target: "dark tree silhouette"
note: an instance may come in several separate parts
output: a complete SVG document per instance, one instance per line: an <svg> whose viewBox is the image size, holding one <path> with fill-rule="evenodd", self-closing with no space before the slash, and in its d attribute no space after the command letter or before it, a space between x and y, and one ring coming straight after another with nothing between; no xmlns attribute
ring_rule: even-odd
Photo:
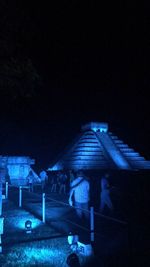
<svg viewBox="0 0 150 267"><path fill-rule="evenodd" d="M33 32L35 27L34 22L31 18L28 12L27 7L26 9L23 0L22 4L17 1L6 1L0 0L0 93L2 98L12 101L16 101L16 99L21 98L31 98L35 97L38 92L38 88L42 86L42 81L40 75L38 74L33 62L29 48L34 36Z"/></svg>

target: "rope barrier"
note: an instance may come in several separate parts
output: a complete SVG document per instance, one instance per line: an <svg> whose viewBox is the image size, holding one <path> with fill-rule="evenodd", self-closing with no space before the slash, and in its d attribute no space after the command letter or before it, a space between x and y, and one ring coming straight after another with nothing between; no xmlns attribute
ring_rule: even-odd
<svg viewBox="0 0 150 267"><path fill-rule="evenodd" d="M99 216L105 219L113 221L124 225L127 225L128 223L124 221L117 219L116 218L104 215L98 212L94 212L94 214Z"/></svg>
<svg viewBox="0 0 150 267"><path fill-rule="evenodd" d="M98 212L95 212L94 210L94 215L97 215L108 220L109 220L125 225L127 225L127 222L121 220L108 216L102 214ZM76 208L75 206L71 206L67 203L53 199L49 197L46 198L49 199L55 202L57 202L64 205L69 206L71 208L77 209ZM79 208L78 209L88 212L89 214L90 212L90 211L85 209Z"/></svg>
<svg viewBox="0 0 150 267"><path fill-rule="evenodd" d="M63 221L72 225L73 225L79 229L79 228L87 232L87 233L91 233L90 234L91 243L93 241L94 243L94 235L98 237L104 237L106 236L94 229L94 214L96 217L96 215L103 218L113 222L125 225L127 225L127 223L118 219L114 218L101 214L97 212L94 212L94 208L92 207L90 207L90 211L85 209L79 208L74 207L76 206L70 206L69 204L59 200L57 200L48 196L46 196L46 199L53 203L57 203L62 205L65 206L66 206L75 210L75 209L79 209L83 211L88 212L90 215L90 229L86 227L82 226L82 225L67 219L63 219ZM46 208L42 209L42 215L40 219L42 219L42 221L49 225L51 225L51 223L45 216L45 209ZM37 197L41 196L41 194L33 192L26 191L24 191L30 195L34 195ZM38 215L34 213L34 212L30 210L30 212L36 216ZM21 187L23 189L29 188L27 186L23 186L23 188ZM45 204L41 201L41 204ZM41 193L45 195L45 193ZM26 208L28 209L27 206ZM43 198L45 199L45 197ZM29 202L30 204L30 201ZM58 223L58 220L57 221Z"/></svg>
<svg viewBox="0 0 150 267"><path fill-rule="evenodd" d="M94 215L96 215L103 218L114 222L117 223L124 225L127 225L128 223L119 219L117 219L113 217L108 216L101 213L97 212L94 211ZM75 206L70 206L69 203L66 203L62 201L54 199L54 198L49 197L49 195L46 195L46 200L49 200L60 204L68 207L73 209L77 209ZM27 192L30 194L34 195L39 196L40 194L33 192ZM80 210L87 212L90 214L90 211L82 208L78 208ZM28 188L27 186L23 186L23 188ZM17 186L12 186L11 184L11 187L15 187ZM18 186L17 188L19 188Z"/></svg>
<svg viewBox="0 0 150 267"><path fill-rule="evenodd" d="M68 222L84 230L88 232L90 232L90 230L89 229L78 224L67 219L64 219L64 221Z"/></svg>

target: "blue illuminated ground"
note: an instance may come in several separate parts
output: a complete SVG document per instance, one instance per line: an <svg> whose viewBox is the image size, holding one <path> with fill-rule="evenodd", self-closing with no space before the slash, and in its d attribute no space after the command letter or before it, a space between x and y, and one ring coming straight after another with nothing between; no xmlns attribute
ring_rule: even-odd
<svg viewBox="0 0 150 267"><path fill-rule="evenodd" d="M4 225L4 234L2 238L3 248L3 252L0 256L0 266L6 267L9 266L13 266L17 267L24 266L58 266L68 266L66 263L67 256L72 252L69 245L67 241L67 237L54 238L46 240L42 240L43 239L49 236L53 237L60 234L53 229L47 226L28 212L25 211L16 207L11 203L5 203L3 206ZM24 224L27 219L32 220L33 226L33 230L31 234L25 234ZM80 256L80 260L83 264L85 261L84 257ZM40 239L40 237L42 241L33 241L31 240Z"/></svg>
<svg viewBox="0 0 150 267"><path fill-rule="evenodd" d="M79 234L81 242L87 242L85 235L89 237L88 232L81 229L77 226L73 210L64 203L60 204L59 200L64 200L62 195L54 194L49 196L59 201L52 201L47 195L46 202L46 217L47 225L43 224L39 219L42 215L42 211L41 194L29 194L28 192L24 192L23 197L25 210L18 208L18 196L17 191L14 190L9 192L9 199L13 199L16 204L8 203L3 203L4 229L4 234L2 237L3 249L3 253L0 257L0 266L6 267L9 266L61 266L67 267L66 260L71 251L67 241L67 236L63 237L57 236L63 234L66 235L72 228ZM149 228L144 228L144 231L134 229L132 223L132 228L125 225L125 226L106 219L100 216L95 216L95 239L94 250L96 257L102 261L101 265L92 264L91 267L100 266L110 267L108 266L127 267L132 262L132 266L138 267L137 263L144 264L139 266L148 266L147 261L149 253ZM24 227L26 220L32 220L33 229L32 230L32 234L26 234ZM85 257L79 255L80 261L84 267ZM69 220L71 220L76 224L71 225ZM134 253L133 247L137 249ZM63 196L67 199L68 196ZM133 238L135 235L135 241Z"/></svg>

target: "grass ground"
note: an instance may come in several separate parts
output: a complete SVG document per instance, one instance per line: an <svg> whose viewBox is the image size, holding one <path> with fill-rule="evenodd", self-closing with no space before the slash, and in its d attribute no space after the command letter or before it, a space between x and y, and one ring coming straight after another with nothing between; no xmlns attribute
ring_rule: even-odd
<svg viewBox="0 0 150 267"><path fill-rule="evenodd" d="M3 252L0 256L0 266L5 267L13 266L17 267L34 266L50 266L54 267L60 266L64 267L69 266L65 263L68 256L72 252L69 245L67 241L67 237L62 237L56 238L56 234L57 235L61 234L57 232L52 228L44 224L28 212L24 210L20 209L10 202L6 202L3 206L4 228L4 233L2 237ZM25 221L29 219L32 221L33 229L32 234L26 234L24 227ZM80 262L83 266L87 260L84 257L79 255Z"/></svg>

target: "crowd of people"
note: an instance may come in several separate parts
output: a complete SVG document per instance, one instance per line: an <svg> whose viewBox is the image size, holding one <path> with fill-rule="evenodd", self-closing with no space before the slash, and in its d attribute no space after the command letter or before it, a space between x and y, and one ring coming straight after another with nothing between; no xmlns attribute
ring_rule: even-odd
<svg viewBox="0 0 150 267"><path fill-rule="evenodd" d="M42 191L48 190L48 192L68 195L68 201L70 206L74 206L77 214L79 218L86 217L90 215L86 212L89 208L90 194L90 180L85 173L81 170L75 172L71 170L67 172L63 171L53 172L49 172L49 176L45 170L41 170L39 176L31 169L27 178L27 183L29 186L29 191L33 193L33 187L35 179L41 186ZM100 194L99 196L100 202L99 210L102 214L106 208L111 212L112 212L114 208L111 200L110 193L109 174L105 173L100 180Z"/></svg>
<svg viewBox="0 0 150 267"><path fill-rule="evenodd" d="M30 192L34 192L34 188L36 185L40 185L42 193L43 192L62 194L66 195L68 197L68 201L69 205L75 207L76 211L78 217L81 218L85 217L87 220L88 213L86 212L89 208L90 195L90 179L83 170L74 171L72 170L65 171L61 170L56 172L54 171L48 172L45 170L40 170L39 175L30 167L29 173L26 178L26 183L28 186ZM109 174L105 173L100 179L99 198L99 210L102 214L106 209L113 213L114 209L111 198L110 193ZM6 181L7 176L1 172L3 177L4 175Z"/></svg>
<svg viewBox="0 0 150 267"><path fill-rule="evenodd" d="M43 170L40 171L39 175L36 174L33 170L34 169L30 169L28 176L26 178L26 182L29 187L29 191L32 192L34 191L34 186L39 185L40 185L43 192L47 189L50 192L62 194L68 194L69 192L69 185L71 180L70 179L68 175L64 172L60 171L56 173L54 172L48 174L47 171Z"/></svg>

